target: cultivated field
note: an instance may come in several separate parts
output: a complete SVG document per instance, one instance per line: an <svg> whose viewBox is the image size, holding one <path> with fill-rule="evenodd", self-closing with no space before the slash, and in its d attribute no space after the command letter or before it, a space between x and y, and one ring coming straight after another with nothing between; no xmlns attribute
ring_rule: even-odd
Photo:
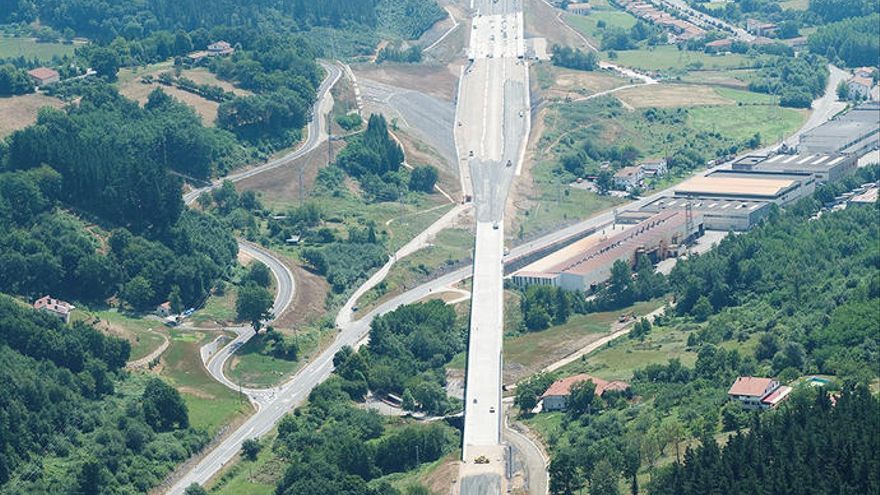
<svg viewBox="0 0 880 495"><path fill-rule="evenodd" d="M52 43L43 43L31 38L0 37L0 58L11 58L24 57L27 59L35 59L49 61L56 56L61 57L65 55L73 55L74 51L74 45L70 44Z"/></svg>
<svg viewBox="0 0 880 495"><path fill-rule="evenodd" d="M0 138L7 136L16 130L22 129L32 124L36 121L39 109L47 106L55 108L61 108L64 103L60 100L40 94L28 94L11 97L0 97Z"/></svg>

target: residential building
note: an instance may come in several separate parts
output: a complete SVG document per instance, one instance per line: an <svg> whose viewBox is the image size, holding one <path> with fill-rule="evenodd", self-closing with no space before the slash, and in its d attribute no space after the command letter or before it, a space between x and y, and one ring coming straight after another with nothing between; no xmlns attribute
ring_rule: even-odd
<svg viewBox="0 0 880 495"><path fill-rule="evenodd" d="M786 386L782 386L775 380L771 378L755 377L744 376L746 377L738 377L727 393L730 400L740 402L745 410L761 410L774 408L787 398L792 389Z"/></svg>
<svg viewBox="0 0 880 495"><path fill-rule="evenodd" d="M733 44L733 40L729 38L725 38L706 43L706 47L708 51L715 53L729 52Z"/></svg>
<svg viewBox="0 0 880 495"><path fill-rule="evenodd" d="M44 67L33 69L27 72L30 77L36 86L41 87L55 83L60 82L60 74L53 69Z"/></svg>
<svg viewBox="0 0 880 495"><path fill-rule="evenodd" d="M567 5L566 10L571 13L578 15L588 15L591 10L591 5L586 2L572 2Z"/></svg>
<svg viewBox="0 0 880 495"><path fill-rule="evenodd" d="M614 185L618 188L626 190L630 190L639 186L642 179L642 169L638 166L630 166L619 169L614 175L613 178Z"/></svg>
<svg viewBox="0 0 880 495"><path fill-rule="evenodd" d="M76 307L67 302L53 298L47 295L34 302L33 307L36 310L45 312L54 316L60 319L65 323L69 323L70 315L75 308Z"/></svg>
<svg viewBox="0 0 880 495"><path fill-rule="evenodd" d="M871 99L871 95L874 84L872 77L866 77L859 75L854 75L847 81L848 93L848 98L851 100L866 100Z"/></svg>
<svg viewBox="0 0 880 495"><path fill-rule="evenodd" d="M753 19L747 19L746 30L750 33L756 36L769 37L775 36L778 30L778 26L773 23L768 23Z"/></svg>
<svg viewBox="0 0 880 495"><path fill-rule="evenodd" d="M630 388L630 384L622 381L608 381L586 374L579 374L555 381L544 393L541 397L542 401L542 410L547 411L557 411L567 409L568 403L572 388L577 384L587 381L592 381L595 385L595 395L601 397L610 392L626 393Z"/></svg>
<svg viewBox="0 0 880 495"><path fill-rule="evenodd" d="M659 158L661 159L651 159L644 161L639 164L643 177L659 177L665 175L668 171L667 159Z"/></svg>
<svg viewBox="0 0 880 495"><path fill-rule="evenodd" d="M228 42L224 41L219 41L209 44L206 50L213 56L222 56L231 55L235 51L233 47Z"/></svg>
<svg viewBox="0 0 880 495"><path fill-rule="evenodd" d="M167 317L172 314L172 310L171 305L169 301L165 301L156 307L156 315L163 317Z"/></svg>

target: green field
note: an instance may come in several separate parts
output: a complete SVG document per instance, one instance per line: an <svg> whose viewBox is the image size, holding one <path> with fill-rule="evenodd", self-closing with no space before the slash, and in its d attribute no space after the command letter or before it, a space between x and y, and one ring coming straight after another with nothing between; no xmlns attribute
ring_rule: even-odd
<svg viewBox="0 0 880 495"><path fill-rule="evenodd" d="M560 370L560 375L567 376L579 373L589 373L607 380L630 380L635 369L643 368L650 364L665 364L669 359L678 358L684 365L692 367L696 360L696 353L687 350L686 345L688 332L670 327L654 327L644 342L623 337L611 343L607 346L587 356L585 360L573 362Z"/></svg>
<svg viewBox="0 0 880 495"><path fill-rule="evenodd" d="M567 323L541 331L526 333L520 336L505 338L503 346L504 360L505 364L535 372L557 360L562 358L578 350L585 345L608 333L620 314L633 312L637 315L645 315L662 306L662 301L655 300L636 304L630 307L617 311L573 315Z"/></svg>
<svg viewBox="0 0 880 495"><path fill-rule="evenodd" d="M104 310L91 312L78 309L72 315L73 321L86 321L95 323L99 328L107 333L121 337L129 341L131 345L131 351L130 360L136 360L146 356L159 347L164 342L163 334L165 328L160 320L137 318L112 310ZM95 318L101 321L96 322Z"/></svg>
<svg viewBox="0 0 880 495"><path fill-rule="evenodd" d="M532 171L537 194L529 199L536 204L525 211L519 211L514 218L510 236L529 238L546 233L564 224L587 218L625 202L625 200L609 196L601 196L592 192L569 187L567 183L561 184L551 172L555 166L555 162L547 161L536 164Z"/></svg>
<svg viewBox="0 0 880 495"><path fill-rule="evenodd" d="M171 345L162 357L164 365L161 374L180 391L188 407L191 426L205 429L212 435L216 434L222 426L229 423L238 417L252 412L252 408L247 399L230 390L213 379L202 365L199 350L200 346L211 341L219 334L215 333L175 330L170 331L172 340Z"/></svg>
<svg viewBox="0 0 880 495"><path fill-rule="evenodd" d="M711 106L707 107L697 107L689 109L689 125L695 129L715 131L738 140L747 140L756 133L760 133L763 144L776 142L793 133L803 124L808 116L807 111L771 106Z"/></svg>
<svg viewBox="0 0 880 495"><path fill-rule="evenodd" d="M28 59L37 59L43 61L51 61L54 56L62 57L65 55L73 56L74 52L74 45L70 45L58 43L42 43L30 38L22 38L0 37L0 59L5 58L11 58L24 57Z"/></svg>
<svg viewBox="0 0 880 495"><path fill-rule="evenodd" d="M241 459L221 475L211 488L210 493L220 495L270 495L274 493L275 485L282 475L285 467L284 461L275 457L270 446L274 439L275 435L274 430L272 434L265 436L261 439L263 446L255 461Z"/></svg>
<svg viewBox="0 0 880 495"><path fill-rule="evenodd" d="M206 301L204 306L194 313L190 318L191 323L195 326L200 326L206 324L215 323L234 322L236 318L235 304L237 291L236 287L228 283L226 289L222 296L212 294Z"/></svg>
<svg viewBox="0 0 880 495"><path fill-rule="evenodd" d="M718 69L728 69L753 67L757 60L741 54L731 54L715 55L692 51L680 50L675 45L664 45L660 46L633 50L618 51L616 62L622 65L651 71Z"/></svg>
<svg viewBox="0 0 880 495"><path fill-rule="evenodd" d="M603 20L606 24L606 29L616 27L625 29L629 29L636 24L637 20L634 16L626 12L618 10L609 10L605 11L594 11L585 16L568 14L564 15L566 23L586 37L595 41L598 43L602 37L603 29L598 27L598 22Z"/></svg>
<svg viewBox="0 0 880 495"><path fill-rule="evenodd" d="M720 96L731 99L738 103L753 105L776 105L778 101L777 97L768 94L722 87L713 88Z"/></svg>
<svg viewBox="0 0 880 495"><path fill-rule="evenodd" d="M234 358L227 363L225 372L230 379L247 387L264 388L276 385L291 376L303 366L327 338L333 336L328 333L322 334L318 329L309 329L297 334L296 338L300 348L299 359L295 360L281 359L261 353L266 347L265 339L253 338L236 352Z"/></svg>
<svg viewBox="0 0 880 495"><path fill-rule="evenodd" d="M391 269L382 284L364 294L358 302L359 313L365 313L380 302L402 292L406 286L411 288L427 278L443 267L451 267L463 260L470 258L474 242L473 234L468 230L457 228L451 228L440 231L427 247L399 260Z"/></svg>

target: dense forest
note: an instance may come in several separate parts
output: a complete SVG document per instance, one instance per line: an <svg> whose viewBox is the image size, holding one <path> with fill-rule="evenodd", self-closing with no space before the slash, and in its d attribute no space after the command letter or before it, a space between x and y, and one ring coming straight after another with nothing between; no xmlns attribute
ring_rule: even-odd
<svg viewBox="0 0 880 495"><path fill-rule="evenodd" d="M821 54L834 61L842 61L844 65L852 67L866 66L873 67L880 65L880 39L877 28L880 23L880 9L869 16L846 19L819 27L817 31L809 36L809 47L812 52Z"/></svg>
<svg viewBox="0 0 880 495"><path fill-rule="evenodd" d="M823 392L812 399L808 396L797 397L777 414L752 420L746 433L738 432L720 448L712 438L705 438L699 448L686 450L681 462L660 470L648 487L651 495L693 495L709 493L746 493L758 495L809 494L868 494L880 492L880 435L880 402L864 386L842 393L834 402Z"/></svg>
<svg viewBox="0 0 880 495"><path fill-rule="evenodd" d="M357 352L345 349L334 358L337 374L344 379L344 387L352 393L352 397L359 399L369 390L382 395L392 393L403 398L405 409L437 415L445 414L452 406L444 390L446 384L444 366L458 353L464 351L466 343L466 329L457 319L454 309L437 300L429 302L403 306L372 321L370 328L370 341L366 347Z"/></svg>
<svg viewBox="0 0 880 495"><path fill-rule="evenodd" d="M111 219L101 220L112 231L102 234L87 228L82 220L62 209L66 186L63 175L45 164L37 168L0 173L0 291L32 298L47 294L75 301L100 304L110 296L118 295L134 309L143 310L163 301L173 292L187 305L195 304L205 296L216 280L234 261L238 245L223 224L213 217L189 210L182 213L159 235L147 231L145 236L137 236ZM140 183L136 182L127 187L140 188ZM179 201L179 190L173 200Z"/></svg>
<svg viewBox="0 0 880 495"><path fill-rule="evenodd" d="M103 334L81 322L66 327L55 317L36 312L5 296L0 296L0 493L46 495L96 493L135 494L144 493L160 482L169 471L204 445L208 435L189 428L187 408L176 390L158 379L126 374L121 370L129 356L129 343Z"/></svg>
<svg viewBox="0 0 880 495"><path fill-rule="evenodd" d="M778 57L758 70L757 76L749 85L749 89L753 91L775 95L779 97L779 104L786 107L803 108L810 108L813 99L823 94L828 80L829 72L826 58L812 54L804 54L798 57Z"/></svg>

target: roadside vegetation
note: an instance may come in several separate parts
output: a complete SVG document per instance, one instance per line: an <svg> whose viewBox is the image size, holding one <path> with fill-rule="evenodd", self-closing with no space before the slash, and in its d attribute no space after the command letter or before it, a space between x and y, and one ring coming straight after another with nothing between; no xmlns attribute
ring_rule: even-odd
<svg viewBox="0 0 880 495"><path fill-rule="evenodd" d="M99 493L109 491L124 493L144 492L159 483L175 466L200 449L208 440L207 432L191 427L187 408L177 391L159 379L122 371L130 350L128 342L103 335L84 323L65 326L55 317L35 312L4 296L0 296L0 364L1 387L0 404L5 412L0 445L0 493Z"/></svg>
<svg viewBox="0 0 880 495"><path fill-rule="evenodd" d="M247 446L258 453L243 452L246 462L229 472L216 483L211 492L223 494L266 492L274 485L274 493L407 494L425 493L416 481L398 489L393 486L400 474L414 472L452 452L459 443L458 431L442 421L423 423L403 418L384 418L375 411L356 406L371 391L377 394L395 393L403 395L404 408L442 415L450 406L442 385L442 367L451 356L464 348L464 327L457 321L454 310L438 301L402 307L373 321L370 342L358 351L346 347L334 357L335 373L310 393L308 403L278 423L276 439Z"/></svg>

